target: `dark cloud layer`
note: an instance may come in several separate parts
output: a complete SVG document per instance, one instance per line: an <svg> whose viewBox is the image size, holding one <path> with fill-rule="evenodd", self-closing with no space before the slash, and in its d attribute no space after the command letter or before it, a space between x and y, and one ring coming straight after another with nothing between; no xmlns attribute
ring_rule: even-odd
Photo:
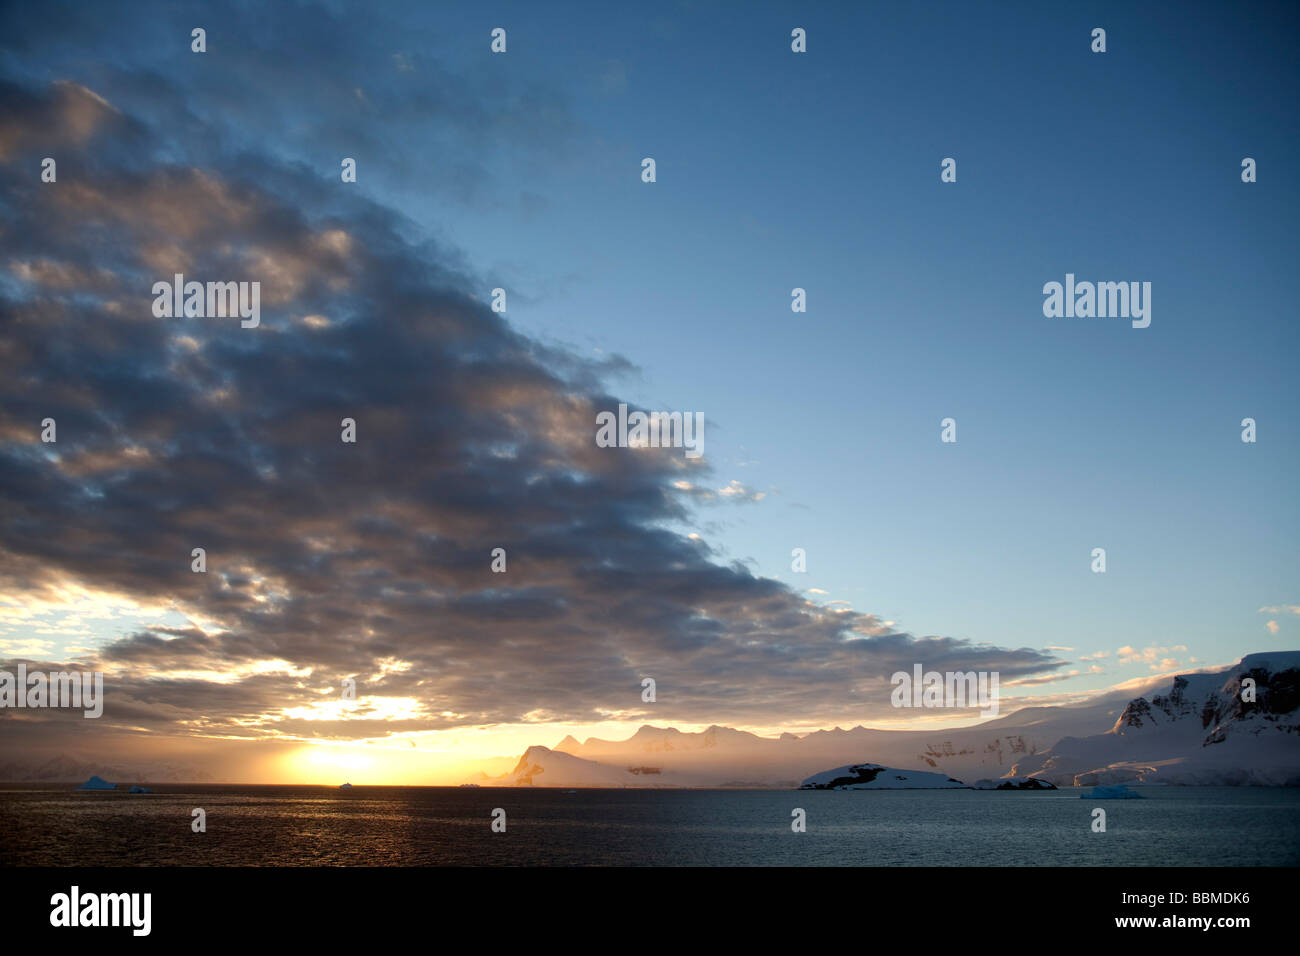
<svg viewBox="0 0 1300 956"><path fill-rule="evenodd" d="M0 5L0 63L29 85L41 86L74 72L80 83L108 95L120 109L149 123L158 149L173 157L233 160L250 151L337 170L341 156L357 158L362 171L358 188L366 192L379 178L386 186L480 208L536 204L536 195L516 185L540 167L569 157L585 136L564 93L538 80L521 53L491 59L486 25L476 34L483 42L452 34L448 14L421 3L361 4L297 2L222 2L153 0L108 4L48 0L41 4ZM206 54L192 53L190 33L197 26L206 30Z"/></svg>
<svg viewBox="0 0 1300 956"><path fill-rule="evenodd" d="M707 478L707 465L686 461L679 450L599 449L594 442L595 412L618 405L602 384L626 362L593 363L522 337L482 302L487 290L452 250L422 239L401 215L272 151L177 155L177 137L75 81L36 85L12 75L0 89L0 588L30 601L65 579L150 604L175 604L206 627L149 629L105 646L98 664L112 671L104 725L183 734L369 736L376 730L354 720L306 720L285 712L337 697L342 678L358 678L358 695L415 699L417 709L384 725L391 732L546 718L590 722L610 715L738 724L862 720L888 712L888 674L921 661L930 669L1000 670L1004 681L1058 666L1051 654L898 634L870 615L814 605L779 583L720 562L707 545L672 530L694 504L674 483ZM243 330L236 319L154 318L150 286L176 272L190 279L262 282L262 326ZM430 88L426 121L474 126L493 112L452 81ZM154 102L185 110L185 94L157 76L149 83ZM640 702L641 677L657 679L660 699L651 709ZM40 158L58 157L58 183L39 182ZM39 442L41 419L57 419L58 445ZM357 444L340 442L340 419L356 419ZM208 573L189 570L193 547L207 549ZM508 573L491 572L492 549L507 550ZM287 661L296 673L258 671L270 661ZM50 725L82 730L61 714Z"/></svg>

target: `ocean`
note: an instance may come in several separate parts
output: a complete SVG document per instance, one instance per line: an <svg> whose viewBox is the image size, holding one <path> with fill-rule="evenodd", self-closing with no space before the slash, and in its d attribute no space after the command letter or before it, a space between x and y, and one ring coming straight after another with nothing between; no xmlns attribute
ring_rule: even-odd
<svg viewBox="0 0 1300 956"><path fill-rule="evenodd" d="M1300 789L1146 787L1143 800L1084 800L1077 789L1048 792L950 791L578 790L359 786L347 791L315 786L150 785L156 793L76 792L69 785L0 784L0 866L541 866L708 866L1271 866L1300 864ZM1095 807L1106 810L1106 833L1092 832ZM806 832L792 832L792 810L806 813ZM205 811L206 833L191 831L195 808ZM492 832L493 811L505 810L505 832Z"/></svg>

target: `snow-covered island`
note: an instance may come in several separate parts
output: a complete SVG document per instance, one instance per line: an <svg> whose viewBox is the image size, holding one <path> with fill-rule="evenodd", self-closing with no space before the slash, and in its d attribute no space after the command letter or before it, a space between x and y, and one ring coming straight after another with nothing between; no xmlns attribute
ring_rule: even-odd
<svg viewBox="0 0 1300 956"><path fill-rule="evenodd" d="M1030 777L1017 777L1013 776L999 779L981 779L972 785L972 789L979 790L1053 790L1058 789L1054 784L1038 778Z"/></svg>
<svg viewBox="0 0 1300 956"><path fill-rule="evenodd" d="M805 779L798 789L817 790L899 789L964 789L987 790L1056 790L1055 786L1049 782L1035 778L1023 777L1010 777L998 779L982 779L971 785L941 773L890 768L870 763L843 766L822 772Z"/></svg>
<svg viewBox="0 0 1300 956"><path fill-rule="evenodd" d="M925 771L910 771L891 768L869 763L840 767L814 774L803 781L798 789L805 790L910 789L955 789L966 788L965 784L944 774Z"/></svg>

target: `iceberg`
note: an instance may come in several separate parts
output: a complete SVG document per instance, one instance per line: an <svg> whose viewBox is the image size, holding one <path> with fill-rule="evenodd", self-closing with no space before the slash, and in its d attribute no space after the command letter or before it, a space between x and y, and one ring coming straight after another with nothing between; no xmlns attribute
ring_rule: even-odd
<svg viewBox="0 0 1300 956"><path fill-rule="evenodd" d="M1081 799L1145 799L1142 794L1121 784L1107 786L1097 786L1089 793L1081 794Z"/></svg>
<svg viewBox="0 0 1300 956"><path fill-rule="evenodd" d="M145 787L137 785L132 785L129 789L128 793L133 794L152 794L151 790Z"/></svg>
<svg viewBox="0 0 1300 956"><path fill-rule="evenodd" d="M116 789L116 784L110 783L97 776L92 775L86 782L76 788L78 790L90 790L99 791Z"/></svg>

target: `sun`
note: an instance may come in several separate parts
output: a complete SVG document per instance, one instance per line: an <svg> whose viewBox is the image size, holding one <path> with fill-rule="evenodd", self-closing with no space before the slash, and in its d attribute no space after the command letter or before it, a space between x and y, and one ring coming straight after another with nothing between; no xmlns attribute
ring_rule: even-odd
<svg viewBox="0 0 1300 956"><path fill-rule="evenodd" d="M293 758L300 775L318 778L325 773L362 773L370 769L374 764L372 756L363 752L358 752L352 745L312 744L303 748Z"/></svg>

